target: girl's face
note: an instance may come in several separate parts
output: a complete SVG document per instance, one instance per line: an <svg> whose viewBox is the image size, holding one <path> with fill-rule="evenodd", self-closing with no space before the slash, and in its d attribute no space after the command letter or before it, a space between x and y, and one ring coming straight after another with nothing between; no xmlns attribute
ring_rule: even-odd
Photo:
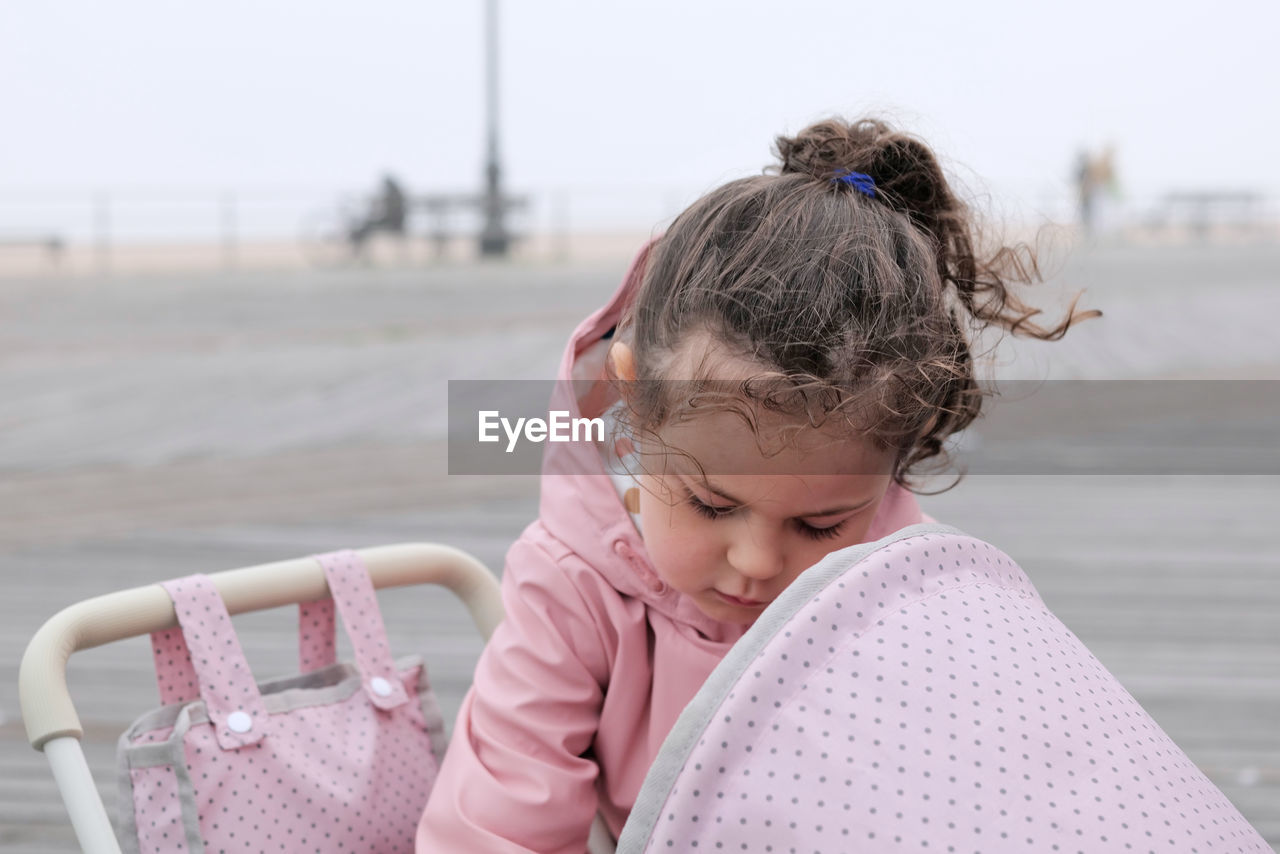
<svg viewBox="0 0 1280 854"><path fill-rule="evenodd" d="M645 471L662 473L641 475L640 511L645 544L657 571L665 582L691 598L706 615L721 621L749 624L803 571L837 549L862 542L892 480L894 456L869 441L832 436L812 427L806 427L776 455L763 456L751 429L729 413L707 413L694 421L657 431L666 444L689 453L707 474L702 475L695 464L675 453L645 461Z"/></svg>

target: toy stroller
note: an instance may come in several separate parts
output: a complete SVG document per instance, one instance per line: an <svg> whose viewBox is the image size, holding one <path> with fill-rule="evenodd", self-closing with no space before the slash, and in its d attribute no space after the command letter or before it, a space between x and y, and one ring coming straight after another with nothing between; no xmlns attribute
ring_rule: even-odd
<svg viewBox="0 0 1280 854"><path fill-rule="evenodd" d="M30 642L19 671L21 702L29 741L47 756L83 852L269 850L413 851L413 833L444 750L443 725L420 658L391 660L374 588L425 583L443 584L462 600L486 640L503 617L498 581L482 564L460 550L418 543L343 552L170 581L98 597L66 608L47 622ZM120 740L122 798L115 832L92 779L80 745L82 729L66 687L66 661L73 652L150 632L164 706L139 718ZM300 607L300 675L255 684L229 620L230 614L295 604ZM335 609L351 639L355 663L334 662ZM612 851L612 842L599 819L592 835L592 853Z"/></svg>
<svg viewBox="0 0 1280 854"><path fill-rule="evenodd" d="M1270 854L1271 847L1085 647L1046 607L1022 570L1002 551L951 528L934 524L910 526L882 540L837 551L801 575L736 643L681 715L652 765L617 845L619 853L718 850L761 852L978 852L982 854L1142 852L1242 852Z"/></svg>

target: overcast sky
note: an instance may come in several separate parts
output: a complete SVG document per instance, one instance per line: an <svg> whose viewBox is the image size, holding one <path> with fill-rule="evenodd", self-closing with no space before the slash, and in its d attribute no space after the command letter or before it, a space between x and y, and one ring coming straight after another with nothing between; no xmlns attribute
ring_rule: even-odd
<svg viewBox="0 0 1280 854"><path fill-rule="evenodd" d="M501 4L503 152L510 185L522 189L661 186L696 192L767 165L773 136L829 114L881 113L931 141L968 184L1017 201L1065 193L1077 149L1115 143L1122 187L1135 197L1189 187L1280 191L1280 98L1279 5L1273 0L1184 3L1076 2L880 2L636 0L506 0ZM8 3L0 16L0 191L142 186L155 188L364 187L391 168L415 190L467 187L479 181L483 154L483 2L224 0L216 3L124 2Z"/></svg>

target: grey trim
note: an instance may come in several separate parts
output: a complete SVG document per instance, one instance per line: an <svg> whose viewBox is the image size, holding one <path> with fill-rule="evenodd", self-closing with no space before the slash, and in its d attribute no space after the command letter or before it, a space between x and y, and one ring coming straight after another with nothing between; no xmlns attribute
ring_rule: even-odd
<svg viewBox="0 0 1280 854"><path fill-rule="evenodd" d="M120 737L118 744L119 789L117 837L123 854L141 854L132 781L129 769L144 767L168 767L177 780L178 802L187 854L202 854L205 850L200 831L194 790L186 764L183 737L190 727L192 705L170 705L146 714ZM165 741L129 746L129 739L146 730L142 723L157 720L159 726L173 726L173 731Z"/></svg>
<svg viewBox="0 0 1280 854"><path fill-rule="evenodd" d="M967 535L953 527L939 524L919 524L904 528L878 541L851 546L833 553L805 571L775 600L770 604L746 633L732 647L681 713L659 750L646 776L618 842L617 854L641 854L654 830L671 790L699 739L734 686L763 649L792 617L822 590L867 556L891 543L927 534Z"/></svg>
<svg viewBox="0 0 1280 854"><path fill-rule="evenodd" d="M191 703L178 703L160 707L143 714L134 721L120 738L130 740L144 733L158 729L173 726L181 710Z"/></svg>
<svg viewBox="0 0 1280 854"><path fill-rule="evenodd" d="M127 769L142 768L171 764L172 759L171 737L164 741L127 747L125 753L127 760Z"/></svg>
<svg viewBox="0 0 1280 854"><path fill-rule="evenodd" d="M133 726L117 740L117 789L118 795L116 807L115 834L123 854L141 854L137 826L129 759L130 753L129 739L133 736Z"/></svg>
<svg viewBox="0 0 1280 854"><path fill-rule="evenodd" d="M199 825L199 816L194 787L186 761L183 738L194 722L187 709L180 715L169 743L171 750L170 765L177 778L179 801L187 846L187 854L203 854L205 848Z"/></svg>

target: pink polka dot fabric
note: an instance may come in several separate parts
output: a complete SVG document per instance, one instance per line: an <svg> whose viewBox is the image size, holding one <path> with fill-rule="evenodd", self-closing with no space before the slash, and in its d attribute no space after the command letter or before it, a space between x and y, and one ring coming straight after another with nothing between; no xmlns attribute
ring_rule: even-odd
<svg viewBox="0 0 1280 854"><path fill-rule="evenodd" d="M1072 633L1050 613L1019 566L994 547L941 525L912 527L882 541L837 552L802 576L735 646L682 716L653 765L619 843L619 852L708 851L759 852L962 852L966 854L1148 852L1270 854L1271 848Z"/></svg>
<svg viewBox="0 0 1280 854"><path fill-rule="evenodd" d="M177 776L172 767L155 766L151 767L131 769L130 776L134 792L151 806L145 820L138 824L137 831L141 850L150 851L188 852L182 820Z"/></svg>
<svg viewBox="0 0 1280 854"><path fill-rule="evenodd" d="M336 662L335 606L332 598L299 604L299 671L305 673L326 667Z"/></svg>
<svg viewBox="0 0 1280 854"><path fill-rule="evenodd" d="M334 602L348 632L356 659L356 664L365 680L364 686L370 701L380 709L390 709L406 703L408 697L396 676L383 621L378 606L375 593L366 571L355 552L345 551L322 555L316 558L324 568ZM374 688L380 678L389 690L379 691Z"/></svg>
<svg viewBox="0 0 1280 854"><path fill-rule="evenodd" d="M420 659L392 661L372 585L355 552L319 556L357 657L356 664L332 664L332 608L304 606L300 626L300 653L311 672L255 684L221 600L208 579L198 576L167 583L182 628L152 636L162 696L184 697L140 718L120 741L122 796L118 833L125 851L256 852L284 851L412 852L414 830L436 776L444 728ZM200 699L193 700L188 674Z"/></svg>
<svg viewBox="0 0 1280 854"><path fill-rule="evenodd" d="M268 729L266 712L227 612L218 593L207 577L197 575L161 583L173 600L181 628L180 632L168 632L169 636L182 638L188 651L184 669L197 679L200 694L220 745L226 749L259 743ZM246 728L233 729L228 720L234 713L247 718ZM161 673L158 677L163 686L165 675ZM159 648L162 644L153 640L153 646ZM168 692L162 687L162 696Z"/></svg>

